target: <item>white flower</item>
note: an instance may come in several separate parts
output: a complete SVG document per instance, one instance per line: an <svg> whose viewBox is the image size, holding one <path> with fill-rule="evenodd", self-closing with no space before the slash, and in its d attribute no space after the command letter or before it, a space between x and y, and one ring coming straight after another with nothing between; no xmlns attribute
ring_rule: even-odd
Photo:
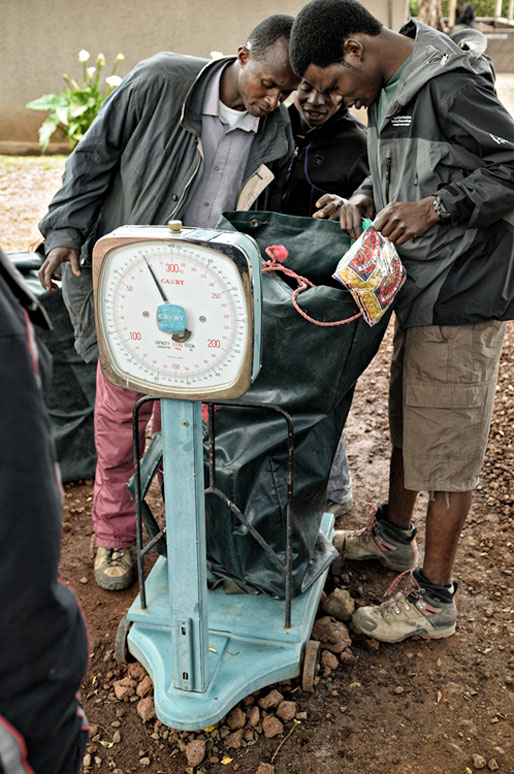
<svg viewBox="0 0 514 774"><path fill-rule="evenodd" d="M87 73L88 77L92 80L96 72L96 67L88 67L87 69Z"/></svg>
<svg viewBox="0 0 514 774"><path fill-rule="evenodd" d="M97 57L97 62L100 66L104 67L106 63L105 56L102 54L104 53L99 53Z"/></svg>
<svg viewBox="0 0 514 774"><path fill-rule="evenodd" d="M223 58L224 54L220 51L214 50L210 52L210 56L213 60L217 60Z"/></svg>
<svg viewBox="0 0 514 774"><path fill-rule="evenodd" d="M118 53L116 57L116 61L121 61L125 60L125 56L122 52Z"/></svg>
<svg viewBox="0 0 514 774"><path fill-rule="evenodd" d="M79 62L84 63L88 61L90 57L90 53L87 50L83 49L81 51L80 49L78 56Z"/></svg>
<svg viewBox="0 0 514 774"><path fill-rule="evenodd" d="M122 79L120 76L116 75L112 75L105 78L106 82L109 86L114 87L118 86L121 83Z"/></svg>

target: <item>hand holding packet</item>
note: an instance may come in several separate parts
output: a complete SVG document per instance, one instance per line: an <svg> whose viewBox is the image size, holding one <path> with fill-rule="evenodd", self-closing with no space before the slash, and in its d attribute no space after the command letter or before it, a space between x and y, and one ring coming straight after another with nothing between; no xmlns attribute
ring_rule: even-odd
<svg viewBox="0 0 514 774"><path fill-rule="evenodd" d="M376 230L370 219L362 219L363 232L339 261L336 270L332 276L343 284L351 293L366 322L371 326L375 325L391 305L406 279L406 272L393 243Z"/></svg>

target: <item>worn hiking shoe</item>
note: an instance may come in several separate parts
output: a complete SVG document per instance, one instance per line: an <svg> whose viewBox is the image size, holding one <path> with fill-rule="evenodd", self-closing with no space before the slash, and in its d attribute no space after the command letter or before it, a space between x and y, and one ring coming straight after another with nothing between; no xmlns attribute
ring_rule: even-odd
<svg viewBox="0 0 514 774"><path fill-rule="evenodd" d="M353 499L352 494L343 501L344 502L339 503L331 500L327 500L325 512L334 514L334 516L336 519L348 513L352 509L353 505Z"/></svg>
<svg viewBox="0 0 514 774"><path fill-rule="evenodd" d="M387 504L381 504L370 522L365 528L357 531L345 530L336 530L333 545L340 552L343 558L356 561L375 559L388 568L401 572L415 567L417 563L417 547L415 537L417 530L413 525L407 530L400 528L386 520Z"/></svg>
<svg viewBox="0 0 514 774"><path fill-rule="evenodd" d="M105 590L112 591L122 590L127 588L132 584L134 571L132 552L130 548L110 548L98 546L94 566L95 581L99 587Z"/></svg>
<svg viewBox="0 0 514 774"><path fill-rule="evenodd" d="M426 639L436 639L449 637L454 634L456 626L456 608L454 600L457 584L453 583L448 586L437 586L420 579L420 570L409 570L398 576L386 592L383 602L379 605L359 608L352 616L352 623L356 630L380 641L392 643L399 642L416 635ZM403 588L397 590L401 583Z"/></svg>

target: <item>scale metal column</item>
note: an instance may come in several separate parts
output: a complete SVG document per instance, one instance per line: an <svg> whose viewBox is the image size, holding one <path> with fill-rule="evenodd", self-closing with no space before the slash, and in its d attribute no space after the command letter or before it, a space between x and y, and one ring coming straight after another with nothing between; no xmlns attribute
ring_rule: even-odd
<svg viewBox="0 0 514 774"><path fill-rule="evenodd" d="M284 621L284 602L262 595L226 595L220 587L208 591L207 580L201 401L229 401L244 395L259 372L261 339L261 281L259 249L253 239L238 232L185 228L176 220L167 227L121 227L98 241L93 254L95 301L100 361L104 374L113 384L161 398L167 555L159 557L127 614L127 647L145 667L153 679L156 714L162 722L176 729L196 730L216 724L241 698L267 685L299 675L303 661L304 681L313 683L319 645L308 641L327 571L302 595L286 601L290 607ZM324 514L321 529L331 539L334 516Z"/></svg>

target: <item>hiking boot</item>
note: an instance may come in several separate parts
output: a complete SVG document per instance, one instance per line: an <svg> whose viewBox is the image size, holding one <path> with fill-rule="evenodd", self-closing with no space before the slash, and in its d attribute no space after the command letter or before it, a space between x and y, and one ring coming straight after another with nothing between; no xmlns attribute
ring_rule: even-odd
<svg viewBox="0 0 514 774"><path fill-rule="evenodd" d="M447 586L437 586L422 579L419 569L414 571L406 571L397 577L385 594L384 601L380 605L361 607L352 616L353 627L359 632L383 642L395 643L417 635L427 639L436 639L449 637L454 634L456 626L456 606L453 598L458 586L455 582ZM400 590L396 590L402 581L404 585Z"/></svg>
<svg viewBox="0 0 514 774"><path fill-rule="evenodd" d="M408 529L401 529L387 520L387 504L381 504L370 522L365 528L357 531L347 530L336 530L333 543L344 559L359 561L376 559L387 568L400 572L414 568L417 563L417 547L415 537L417 530L413 525Z"/></svg>
<svg viewBox="0 0 514 774"><path fill-rule="evenodd" d="M104 590L113 591L122 590L127 588L133 583L133 559L131 549L127 547L123 548L111 548L98 546L94 566L95 580L98 586Z"/></svg>
<svg viewBox="0 0 514 774"><path fill-rule="evenodd" d="M352 509L353 505L353 498L350 494L341 504L331 500L327 500L325 512L334 514L335 519L344 515L348 513Z"/></svg>

